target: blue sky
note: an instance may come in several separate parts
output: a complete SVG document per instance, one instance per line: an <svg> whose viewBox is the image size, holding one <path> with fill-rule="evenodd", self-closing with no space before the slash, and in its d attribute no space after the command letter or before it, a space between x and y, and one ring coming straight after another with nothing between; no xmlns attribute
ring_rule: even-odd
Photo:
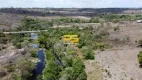
<svg viewBox="0 0 142 80"><path fill-rule="evenodd" d="M142 7L142 0L0 0L0 7L49 7L62 8L60 7L66 8L70 8L74 7L79 8L101 8L116 7Z"/></svg>

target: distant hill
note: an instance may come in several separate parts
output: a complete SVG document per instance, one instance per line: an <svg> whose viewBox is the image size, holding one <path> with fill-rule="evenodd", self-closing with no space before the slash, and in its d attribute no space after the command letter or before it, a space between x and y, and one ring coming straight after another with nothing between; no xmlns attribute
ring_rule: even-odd
<svg viewBox="0 0 142 80"><path fill-rule="evenodd" d="M116 13L114 14L123 13L135 13L137 11L138 14L139 12L142 13L140 10L142 10L142 8L95 8L97 9L93 8L2 8L1 7L0 12L6 13L17 14L23 15L38 16L86 16L90 17L106 13Z"/></svg>
<svg viewBox="0 0 142 80"><path fill-rule="evenodd" d="M92 17L105 14L107 13L122 14L120 13L129 14L142 14L142 8L95 8L97 9L93 8L1 8L0 11L0 30L9 30L19 26L19 23L21 19L24 16L22 15L35 16L33 17L40 16L45 17L62 16L60 17L65 16L69 16L73 17L71 16L78 17L76 16Z"/></svg>

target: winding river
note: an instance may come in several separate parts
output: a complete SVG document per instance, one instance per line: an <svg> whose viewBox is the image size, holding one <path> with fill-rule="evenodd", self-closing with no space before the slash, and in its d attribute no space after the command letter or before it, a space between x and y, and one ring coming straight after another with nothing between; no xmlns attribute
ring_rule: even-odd
<svg viewBox="0 0 142 80"><path fill-rule="evenodd" d="M33 71L33 75L30 80L36 80L36 79L39 74L42 74L42 72L45 66L45 59L44 50L42 49L37 52L37 57L39 60L39 62L37 62L35 67ZM33 33L31 35L31 39L33 40L38 38L38 35ZM36 49L38 48L38 45L36 44L33 44L29 45Z"/></svg>
<svg viewBox="0 0 142 80"><path fill-rule="evenodd" d="M45 60L44 51L43 50L39 50L37 53L38 59L41 61L37 62L37 63L34 70L33 71L33 75L31 80L36 80L37 76L42 73L43 70L45 66Z"/></svg>
<svg viewBox="0 0 142 80"><path fill-rule="evenodd" d="M44 50L42 49L37 52L37 56L39 60L39 62L37 62L35 67L33 71L33 75L30 80L36 80L36 79L39 74L42 74L42 72L45 67L45 59ZM55 58L55 60L58 65L63 66L62 62L60 60L57 55L54 51L54 49L53 47L52 53ZM30 46L34 47L36 50L38 47L38 45L36 44L31 44ZM37 38L39 36L35 35L33 36L35 37L32 37L33 40ZM33 34L32 33L32 35L33 35Z"/></svg>

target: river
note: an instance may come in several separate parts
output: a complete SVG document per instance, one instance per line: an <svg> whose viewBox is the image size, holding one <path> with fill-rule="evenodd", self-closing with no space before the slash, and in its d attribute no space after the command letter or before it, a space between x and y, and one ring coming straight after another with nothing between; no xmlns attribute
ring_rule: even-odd
<svg viewBox="0 0 142 80"><path fill-rule="evenodd" d="M37 76L42 73L43 70L45 66L45 60L44 51L43 50L39 50L37 53L37 56L40 61L38 62L37 63L34 70L33 71L33 75L31 80L36 80Z"/></svg>
<svg viewBox="0 0 142 80"><path fill-rule="evenodd" d="M45 66L45 59L44 50L42 49L37 52L37 57L39 60L39 62L37 62L35 67L33 71L33 75L30 80L36 80L37 76L40 74L42 74L42 72ZM38 38L38 35L33 33L31 33L31 39L34 40ZM29 44L29 46L31 46L36 49L38 49L38 45L36 44Z"/></svg>
<svg viewBox="0 0 142 80"><path fill-rule="evenodd" d="M36 63L36 65L33 71L33 75L30 80L36 80L37 76L40 74L42 74L42 72L45 67L45 59L44 50L42 50L44 49L40 50L37 52L37 56L40 61ZM57 55L54 51L54 47L52 53L55 58L56 63L61 66L63 66L62 62L60 60ZM38 49L38 45L36 44L29 44L29 46L31 46L36 49ZM32 38L30 39L34 39L33 40L37 38L39 36L35 35L30 37ZM33 35L33 34L32 33L32 35Z"/></svg>

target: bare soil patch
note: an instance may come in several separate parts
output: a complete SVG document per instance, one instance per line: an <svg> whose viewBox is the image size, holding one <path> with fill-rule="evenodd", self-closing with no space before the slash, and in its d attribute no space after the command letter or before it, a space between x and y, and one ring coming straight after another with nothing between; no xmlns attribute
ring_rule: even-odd
<svg viewBox="0 0 142 80"><path fill-rule="evenodd" d="M130 79L138 80L142 80L142 71L140 67L139 69L139 64L137 59L137 55L141 49L139 48L131 48L129 49L121 49L115 50L117 49L113 50L114 49L103 51L105 52L98 52L96 55L96 60L105 71L103 73L103 79L106 80L132 80ZM111 75L108 75L109 74Z"/></svg>
<svg viewBox="0 0 142 80"><path fill-rule="evenodd" d="M87 74L87 80L103 80L102 73L102 71L99 65L98 66L95 60L86 60L88 61L84 61L86 74Z"/></svg>

